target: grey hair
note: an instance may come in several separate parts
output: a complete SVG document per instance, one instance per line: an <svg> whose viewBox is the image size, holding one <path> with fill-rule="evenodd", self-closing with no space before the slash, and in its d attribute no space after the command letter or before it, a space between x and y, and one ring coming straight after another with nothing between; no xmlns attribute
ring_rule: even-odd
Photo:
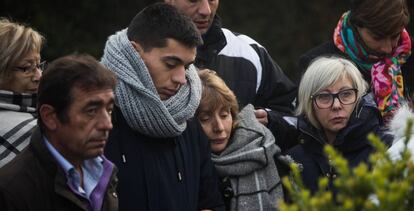
<svg viewBox="0 0 414 211"><path fill-rule="evenodd" d="M304 115L315 128L320 128L320 125L315 116L311 96L332 85L343 77L348 77L352 82L353 88L358 89L357 98L357 104L366 92L368 88L368 84L367 83L358 69L352 62L346 59L332 56L332 57L321 56L314 59L307 69L302 78L299 86L298 97L299 103L295 112L296 115Z"/></svg>

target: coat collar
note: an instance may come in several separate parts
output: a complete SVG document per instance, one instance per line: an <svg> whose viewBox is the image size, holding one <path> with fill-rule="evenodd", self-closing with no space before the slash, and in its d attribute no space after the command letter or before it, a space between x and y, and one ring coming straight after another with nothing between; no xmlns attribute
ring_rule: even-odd
<svg viewBox="0 0 414 211"><path fill-rule="evenodd" d="M203 41L203 45L199 46L197 49L197 57L196 62L197 66L202 67L210 61L213 56L218 54L226 45L227 44L225 36L221 28L222 27L221 22L221 18L217 15L216 15L211 26L207 32L203 35L202 34Z"/></svg>
<svg viewBox="0 0 414 211"><path fill-rule="evenodd" d="M225 37L224 34L221 29L222 27L221 18L217 15L216 15L213 20L212 24L207 32L203 35L202 34L203 41L203 45L199 47L202 49L207 47L218 42L219 41L224 39L225 41Z"/></svg>
<svg viewBox="0 0 414 211"><path fill-rule="evenodd" d="M50 174L55 174L57 170L57 163L47 148L46 145L43 140L43 134L39 126L36 126L32 134L30 144L33 149L34 154L40 161L45 170Z"/></svg>
<svg viewBox="0 0 414 211"><path fill-rule="evenodd" d="M62 196L62 197L66 198L76 205L84 210L87 210L87 201L83 201L78 198L74 193L72 193L66 183L67 181L64 171L58 167L58 164L51 154L47 148L45 143L43 140L43 134L39 126L37 126L34 131L31 138L31 144L33 151L34 155L39 159L42 166L45 171L49 174L51 178L54 178L54 190L57 194Z"/></svg>

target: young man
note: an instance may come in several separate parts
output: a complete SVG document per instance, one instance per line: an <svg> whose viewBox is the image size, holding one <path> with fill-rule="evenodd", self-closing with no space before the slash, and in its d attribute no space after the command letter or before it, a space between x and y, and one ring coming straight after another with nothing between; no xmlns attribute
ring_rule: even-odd
<svg viewBox="0 0 414 211"><path fill-rule="evenodd" d="M106 155L118 166L120 182L118 188L120 200L120 210L166 210L189 211L208 209L216 209L223 205L217 185L217 180L211 160L208 143L197 121L188 122L194 115L201 97L201 83L192 64L195 60L196 48L201 42L201 38L191 20L180 13L172 6L160 3L149 6L136 15L127 28L109 37L105 47L102 63L116 73L119 80L115 94L117 103L113 114L114 128L110 135L108 144L106 148Z"/></svg>
<svg viewBox="0 0 414 211"><path fill-rule="evenodd" d="M26 150L19 154L15 159L0 170L0 206L2 210L118 210L118 204L116 192L116 185L115 166L103 156L103 151L109 132L112 128L111 116L114 100L113 88L115 88L116 80L114 74L105 68L91 56L68 56L55 60L45 72L40 82L38 92L38 106L37 111L39 116L38 125L31 138L31 142Z"/></svg>
<svg viewBox="0 0 414 211"><path fill-rule="evenodd" d="M219 0L163 0L174 6L192 19L202 36L204 43L197 48L197 57L195 63L196 67L210 69L216 71L218 74L235 94L241 108L248 104L252 104L257 108L262 108L255 111L256 116L260 122L275 130L278 114L290 114L294 107L294 101L297 91L296 87L273 60L264 47L248 36L230 31L229 29L221 28L221 21L219 17L216 13L219 5Z"/></svg>

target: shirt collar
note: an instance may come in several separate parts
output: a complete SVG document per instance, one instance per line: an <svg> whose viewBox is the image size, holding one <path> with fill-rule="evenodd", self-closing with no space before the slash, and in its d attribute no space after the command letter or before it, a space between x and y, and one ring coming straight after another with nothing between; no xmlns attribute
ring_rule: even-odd
<svg viewBox="0 0 414 211"><path fill-rule="evenodd" d="M82 188L80 182L81 181L80 174L76 170L74 166L58 152L56 148L51 144L45 136L42 137L48 149L59 165L63 170L68 181L68 184L74 192L87 198L88 198L93 190L96 186L98 184L99 180L103 173L103 164L102 164L104 160L99 156L95 158L91 159L85 160L82 165L84 182L84 188Z"/></svg>
<svg viewBox="0 0 414 211"><path fill-rule="evenodd" d="M57 150L48 140L45 136L43 138L46 145L46 146L58 163L62 168L66 174L67 176L69 173L70 169L74 169L74 166L61 155Z"/></svg>

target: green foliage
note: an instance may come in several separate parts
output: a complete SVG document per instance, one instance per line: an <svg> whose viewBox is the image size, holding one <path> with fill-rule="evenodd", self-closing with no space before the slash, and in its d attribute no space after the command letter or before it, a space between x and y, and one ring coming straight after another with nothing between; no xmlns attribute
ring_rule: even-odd
<svg viewBox="0 0 414 211"><path fill-rule="evenodd" d="M357 167L349 170L347 162L332 146L328 145L324 149L327 156L332 159L332 164L340 175L333 181L336 192L336 196L334 196L332 191L327 189L328 183L328 179L324 177L319 179L319 190L313 196L303 185L300 174L299 168L297 164L291 166L292 172L292 176L283 178L283 182L287 189L294 203L288 204L282 201L281 206L281 211L358 211L362 210L366 211L387 210L399 211L412 210L414 206L414 166L411 160L411 154L407 147L407 143L411 136L412 120L410 120L406 130L405 147L401 154L401 159L397 160L392 160L387 152L387 148L377 136L370 134L368 138L374 145L376 152L370 156L370 168L365 164L361 164Z"/></svg>

